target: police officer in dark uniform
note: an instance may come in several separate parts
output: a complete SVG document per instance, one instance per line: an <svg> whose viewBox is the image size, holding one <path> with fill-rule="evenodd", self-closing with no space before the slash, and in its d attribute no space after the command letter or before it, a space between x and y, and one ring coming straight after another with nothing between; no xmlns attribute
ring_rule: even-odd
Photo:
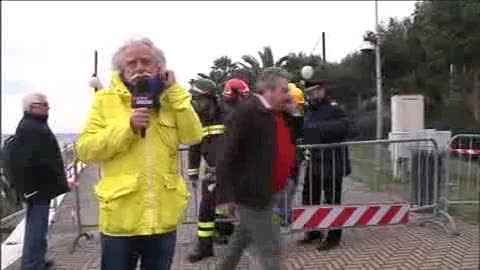
<svg viewBox="0 0 480 270"><path fill-rule="evenodd" d="M337 205L341 203L342 185L342 179L351 173L351 167L349 153L347 147L333 147L335 148L313 149L310 154L311 162L311 167L308 168L304 183L303 196L303 204L306 205L332 204ZM337 104L331 101L327 95L326 84L323 80L312 81L307 82L305 91L307 96L308 104L305 110L304 129L304 144L324 144L341 142L346 140L350 133L351 126L348 118L344 110ZM342 231L338 229L334 230L329 230L327 237L319 246L318 250L327 250L338 246L340 242ZM324 237L320 231L309 231L300 242L304 244L312 242L316 240L320 240ZM326 199L322 202L321 199L322 188Z"/></svg>
<svg viewBox="0 0 480 270"><path fill-rule="evenodd" d="M188 260L193 263L208 257L214 256L213 247L214 238L217 243L226 244L228 235L233 233L233 224L230 222L214 221L220 218L228 218L227 213L222 213L217 210L215 206L215 191L216 175L215 170L216 154L221 146L221 142L224 131L224 122L228 116L242 99L245 93L250 91L244 89L230 88L231 83L226 85L221 98L217 97L217 86L213 81L206 79L200 79L193 82L191 90L193 106L198 115L203 126L203 138L201 143L190 147L189 152L189 166L188 173L189 177L193 182L198 181L201 157L205 159L207 167L205 172L206 176L202 181L202 195L199 212L198 223L198 245L192 254L189 255Z"/></svg>

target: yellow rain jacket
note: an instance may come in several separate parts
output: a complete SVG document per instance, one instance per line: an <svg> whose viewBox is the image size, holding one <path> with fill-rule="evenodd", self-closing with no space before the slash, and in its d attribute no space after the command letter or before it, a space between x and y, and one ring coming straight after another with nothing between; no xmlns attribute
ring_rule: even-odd
<svg viewBox="0 0 480 270"><path fill-rule="evenodd" d="M177 149L180 144L189 145L198 143L202 138L202 125L192 107L190 94L177 84L166 89L160 97L161 108L153 114L144 139L135 134L130 127L131 105L131 95L118 74L114 74L110 87L97 92L85 127L79 137L76 148L80 160L86 163L97 162L102 166L102 178L95 187L95 193L100 203L100 231L106 235L117 236L149 235L166 233L175 230L177 225L183 221L184 214L189 196L184 179L180 176L177 165Z"/></svg>

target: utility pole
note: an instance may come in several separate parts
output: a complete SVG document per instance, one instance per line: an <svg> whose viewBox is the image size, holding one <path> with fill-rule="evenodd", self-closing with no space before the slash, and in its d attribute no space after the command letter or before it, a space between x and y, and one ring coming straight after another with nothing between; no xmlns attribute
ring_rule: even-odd
<svg viewBox="0 0 480 270"><path fill-rule="evenodd" d="M325 32L322 32L322 58L324 66L326 63L326 47L325 43L326 45L325 36Z"/></svg>
<svg viewBox="0 0 480 270"><path fill-rule="evenodd" d="M454 65L452 64L450 64L449 69L449 87L448 98L450 99L452 96L454 84Z"/></svg>
<svg viewBox="0 0 480 270"><path fill-rule="evenodd" d="M375 24L376 30L375 34L376 38L375 47L375 51L376 73L376 84L377 100L376 133L376 139L382 139L383 135L383 116L382 118L383 110L382 84L381 65L381 60L380 47L381 43L378 11L378 0L375 0Z"/></svg>
<svg viewBox="0 0 480 270"><path fill-rule="evenodd" d="M382 113L383 115L382 90L381 60L380 47L381 44L380 29L378 14L378 0L375 0L375 43L375 52L376 74L376 85L377 99L376 132L376 139L378 140L382 139L383 135L383 120ZM375 148L375 167L374 186L376 190L378 187L378 176L380 172L381 164L381 145L377 145Z"/></svg>

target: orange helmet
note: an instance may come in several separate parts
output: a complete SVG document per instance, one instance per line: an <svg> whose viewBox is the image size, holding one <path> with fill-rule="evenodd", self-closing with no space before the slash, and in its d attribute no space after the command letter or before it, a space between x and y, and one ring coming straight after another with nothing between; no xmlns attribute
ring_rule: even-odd
<svg viewBox="0 0 480 270"><path fill-rule="evenodd" d="M294 99L297 104L299 105L303 105L305 102L304 95L302 91L296 85L292 83L289 83L288 85L289 93Z"/></svg>
<svg viewBox="0 0 480 270"><path fill-rule="evenodd" d="M248 84L242 80L237 78L233 78L233 79L228 80L225 84L223 95L227 97L234 97L238 95L240 95L244 96L248 95L250 91Z"/></svg>

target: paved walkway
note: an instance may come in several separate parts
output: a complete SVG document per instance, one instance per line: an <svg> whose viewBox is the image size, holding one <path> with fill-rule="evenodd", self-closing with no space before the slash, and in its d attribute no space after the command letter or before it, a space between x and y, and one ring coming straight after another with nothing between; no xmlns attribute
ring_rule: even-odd
<svg viewBox="0 0 480 270"><path fill-rule="evenodd" d="M343 240L339 248L328 252L318 252L314 246L295 246L295 240L302 236L297 234L285 236L283 240L285 252L283 260L284 269L410 269L457 269L474 270L479 269L479 261L480 247L478 226L459 223L458 225L461 235L456 237L448 235L437 226L429 225L422 227L415 225L350 229L345 231ZM56 270L90 270L99 269L100 259L100 251L98 234L93 226L85 229L92 231L94 238L90 240L81 239L80 245L72 255L68 252L76 236L75 228L72 221L72 212L75 197L73 193L69 193L65 198L56 217L56 221L51 230L49 256L56 261ZM193 248L195 236L195 225L187 224L180 226L173 269L190 270L201 270L214 269L215 257L198 264L189 264L186 260L187 253ZM96 225L98 212L96 203L92 195L92 187L96 180L97 172L93 166L85 170L81 178L80 195L82 203L82 224ZM375 194L365 191L354 182L346 181L344 192L344 198L352 198L377 196L388 197L384 194ZM238 269L254 269L248 257L244 256ZM219 256L223 253L225 246L217 246L216 251ZM8 268L8 270L16 270L20 268L18 263Z"/></svg>

